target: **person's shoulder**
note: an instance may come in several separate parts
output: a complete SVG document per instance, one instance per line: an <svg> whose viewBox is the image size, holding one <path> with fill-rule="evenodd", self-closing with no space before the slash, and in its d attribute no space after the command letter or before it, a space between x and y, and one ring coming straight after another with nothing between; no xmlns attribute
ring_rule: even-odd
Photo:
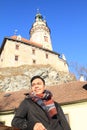
<svg viewBox="0 0 87 130"><path fill-rule="evenodd" d="M20 106L27 106L27 104L31 103L30 99L25 97L20 103Z"/></svg>
<svg viewBox="0 0 87 130"><path fill-rule="evenodd" d="M25 98L24 98L23 102L30 102L31 104L32 100L29 94L25 94Z"/></svg>
<svg viewBox="0 0 87 130"><path fill-rule="evenodd" d="M22 103L27 102L29 99L30 101L29 94L24 94L25 96L21 102Z"/></svg>
<svg viewBox="0 0 87 130"><path fill-rule="evenodd" d="M60 107L60 104L58 102L54 101L55 105L58 107Z"/></svg>

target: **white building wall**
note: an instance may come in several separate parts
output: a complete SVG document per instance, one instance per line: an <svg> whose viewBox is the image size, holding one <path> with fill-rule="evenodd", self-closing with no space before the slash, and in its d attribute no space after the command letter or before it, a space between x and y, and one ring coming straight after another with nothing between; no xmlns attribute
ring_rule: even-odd
<svg viewBox="0 0 87 130"><path fill-rule="evenodd" d="M3 114L5 115L0 115L0 120L1 122L5 122L6 127L7 126L11 126L11 122L14 116L14 114Z"/></svg>
<svg viewBox="0 0 87 130"><path fill-rule="evenodd" d="M87 102L83 102L85 103L80 103L69 105L62 106L64 113L69 115L69 121L71 128L71 130L87 130Z"/></svg>

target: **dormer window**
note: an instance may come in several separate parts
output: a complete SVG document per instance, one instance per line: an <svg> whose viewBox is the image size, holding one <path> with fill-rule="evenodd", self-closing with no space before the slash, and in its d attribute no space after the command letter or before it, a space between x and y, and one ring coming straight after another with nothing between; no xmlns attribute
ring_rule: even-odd
<svg viewBox="0 0 87 130"><path fill-rule="evenodd" d="M18 35L17 38L17 40L21 41L21 35Z"/></svg>

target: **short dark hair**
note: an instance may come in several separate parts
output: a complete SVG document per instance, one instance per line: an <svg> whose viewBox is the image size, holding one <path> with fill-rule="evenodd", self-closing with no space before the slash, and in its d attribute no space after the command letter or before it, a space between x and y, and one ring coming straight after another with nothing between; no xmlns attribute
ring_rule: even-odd
<svg viewBox="0 0 87 130"><path fill-rule="evenodd" d="M45 85L45 81L41 76L38 75L34 76L33 76L30 81L31 85L33 81L34 80L38 78L42 80L44 85Z"/></svg>

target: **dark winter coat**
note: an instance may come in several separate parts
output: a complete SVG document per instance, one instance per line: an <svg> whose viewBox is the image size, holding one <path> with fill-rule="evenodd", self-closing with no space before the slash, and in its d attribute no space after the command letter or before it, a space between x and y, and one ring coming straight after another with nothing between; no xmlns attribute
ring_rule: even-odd
<svg viewBox="0 0 87 130"><path fill-rule="evenodd" d="M38 105L29 98L25 98L20 105L12 121L12 126L16 127L22 130L33 130L33 128L35 124L35 123L40 122L48 129L46 130L71 130L67 121L61 108L59 104L55 102L56 107L58 111L58 113L57 118L51 119L49 119L45 111Z"/></svg>

